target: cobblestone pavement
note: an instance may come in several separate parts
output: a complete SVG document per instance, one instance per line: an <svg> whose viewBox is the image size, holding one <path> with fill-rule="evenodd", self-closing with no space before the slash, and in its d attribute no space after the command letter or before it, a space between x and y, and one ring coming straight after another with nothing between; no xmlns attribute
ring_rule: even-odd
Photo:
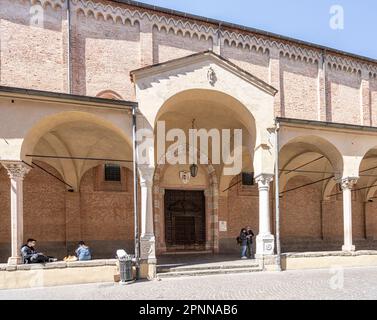
<svg viewBox="0 0 377 320"><path fill-rule="evenodd" d="M0 299L44 299L63 300L72 299L76 300L99 299L128 300L132 299L143 300L155 299L170 300L205 300L209 299L220 300L266 300L277 300L286 299L293 300L310 299L321 300L334 299L338 300L349 299L377 299L377 268L362 268L336 269L330 270L291 271L280 273L267 272L263 273L245 274L171 279L165 279L161 281L141 282L126 286L111 283L105 284L96 284L69 286L50 288L41 288L14 290L0 290Z"/></svg>

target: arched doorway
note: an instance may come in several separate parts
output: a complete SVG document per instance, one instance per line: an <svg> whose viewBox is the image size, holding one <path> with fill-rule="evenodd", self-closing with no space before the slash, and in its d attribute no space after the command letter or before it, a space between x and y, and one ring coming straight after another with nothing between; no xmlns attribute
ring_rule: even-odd
<svg viewBox="0 0 377 320"><path fill-rule="evenodd" d="M178 139L166 142L165 164L161 164L157 167L154 180L154 216L157 245L157 253L180 251L203 251L219 253L229 247L230 242L235 243L236 234L219 229L219 223L229 223L238 216L236 212L230 212L220 220L219 214L220 208L219 197L227 197L228 193L219 191L219 181L227 176L226 169L230 167L229 162L217 156L216 151L221 155L223 139L222 130L228 130L234 138L234 130L240 130L242 137L242 146L237 146L232 142L228 157L232 157L235 162L239 161L239 167L231 174L231 178L238 175L244 170L253 171L253 156L255 147L256 133L255 121L252 116L240 102L233 98L220 92L205 90L189 90L178 94L167 101L160 109L156 122L156 130L162 122L167 133L178 128L187 138L183 147L178 145ZM190 173L190 167L189 156L193 147L189 145L190 131L195 118L195 128L209 135L200 138L208 140L202 146L197 139L197 158L199 165L204 159L204 164L200 164L197 177L190 177L188 181L182 181L181 173ZM181 153L186 153L188 162L181 164L171 164L170 158L178 159ZM176 243L175 235L180 233L179 229L188 236L186 243ZM218 134L220 145L218 151L215 144L216 134ZM200 232L204 232L205 241L200 240ZM208 149L204 152L199 148L208 145ZM188 213L187 207L196 208ZM195 228L184 227L184 225L194 225ZM257 206L259 198L253 198ZM157 164L160 158L156 151ZM236 146L241 150L235 151Z"/></svg>

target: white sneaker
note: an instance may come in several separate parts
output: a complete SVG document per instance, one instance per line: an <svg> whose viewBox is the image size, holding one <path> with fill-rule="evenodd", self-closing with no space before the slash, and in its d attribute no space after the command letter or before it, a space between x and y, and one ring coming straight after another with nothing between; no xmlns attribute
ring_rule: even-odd
<svg viewBox="0 0 377 320"><path fill-rule="evenodd" d="M243 257L240 259L244 260L248 258L247 257Z"/></svg>

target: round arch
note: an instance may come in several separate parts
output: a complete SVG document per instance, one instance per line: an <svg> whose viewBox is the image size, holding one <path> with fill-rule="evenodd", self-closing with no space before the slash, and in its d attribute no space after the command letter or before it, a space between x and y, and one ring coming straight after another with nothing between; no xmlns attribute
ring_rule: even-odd
<svg viewBox="0 0 377 320"><path fill-rule="evenodd" d="M190 140L189 131L192 127L192 122L195 118L195 129L202 129L210 133L213 129L217 130L221 143L226 142L221 135L226 132L221 130L230 130L230 140L231 144L228 157L224 159L221 152L222 147L220 146L219 150L213 150L210 145L208 151L202 151L212 162L219 177L224 169L224 160L228 160L234 153L235 148L242 148L242 152L249 154L250 158L254 160L254 154L257 141L259 138L255 118L247 108L239 101L233 97L219 91L203 89L193 89L180 92L169 98L159 109L155 121L155 136L159 137L157 130L159 121L164 122L165 134L171 130L178 128L184 132L186 140ZM234 134L237 129L242 129L242 146L234 146ZM220 155L220 163L215 162L213 157L215 154ZM156 152L156 162L158 162L161 151L158 156ZM257 164L256 167L262 167Z"/></svg>
<svg viewBox="0 0 377 320"><path fill-rule="evenodd" d="M121 128L109 121L89 113L78 111L68 111L49 116L42 119L27 132L23 141L21 148L21 159L29 163L34 158L29 155L57 156L91 158L101 158L122 160L128 156L131 161L132 155L132 147L131 137ZM58 170L65 180L77 190L82 175L90 168L97 165L101 161L87 161L83 159L64 159L53 158L44 160Z"/></svg>
<svg viewBox="0 0 377 320"><path fill-rule="evenodd" d="M322 156L328 160L332 168L333 173L336 178L341 178L343 173L343 167L344 167L342 154L333 144L324 138L313 135L302 135L294 138L281 145L280 150L280 165L282 169L286 169L289 164L301 155L307 153L318 154Z"/></svg>

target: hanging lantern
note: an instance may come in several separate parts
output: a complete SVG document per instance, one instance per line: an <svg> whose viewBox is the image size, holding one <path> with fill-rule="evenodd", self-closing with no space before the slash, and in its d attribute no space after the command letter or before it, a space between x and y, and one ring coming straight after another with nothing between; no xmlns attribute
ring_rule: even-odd
<svg viewBox="0 0 377 320"><path fill-rule="evenodd" d="M192 164L190 167L191 178L192 176L193 178L197 177L198 173L198 169L199 169L197 165L196 164Z"/></svg>

